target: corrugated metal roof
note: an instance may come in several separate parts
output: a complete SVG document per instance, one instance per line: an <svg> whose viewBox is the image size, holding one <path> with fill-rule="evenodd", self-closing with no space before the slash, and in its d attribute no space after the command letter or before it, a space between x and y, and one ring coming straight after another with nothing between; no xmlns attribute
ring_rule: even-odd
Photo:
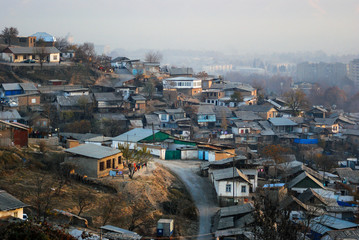
<svg viewBox="0 0 359 240"><path fill-rule="evenodd" d="M239 120L248 121L262 120L264 119L255 113L251 111L236 111L234 112L236 116Z"/></svg>
<svg viewBox="0 0 359 240"><path fill-rule="evenodd" d="M138 142L152 135L155 133L159 132L159 130L156 130L152 131L152 129L135 128L131 130L112 139L114 141L120 141L127 142L125 141L134 142Z"/></svg>
<svg viewBox="0 0 359 240"><path fill-rule="evenodd" d="M145 117L147 124L148 125L159 125L161 123L159 118L158 115L154 114L146 114Z"/></svg>
<svg viewBox="0 0 359 240"><path fill-rule="evenodd" d="M280 117L282 118L269 118L269 120L268 120L272 125L277 126L295 126L299 125L288 118Z"/></svg>
<svg viewBox="0 0 359 240"><path fill-rule="evenodd" d="M116 149L109 147L101 146L94 144L84 144L73 148L67 149L66 148L65 152L78 155L85 156L90 158L101 159L110 156L120 153L120 151Z"/></svg>
<svg viewBox="0 0 359 240"><path fill-rule="evenodd" d="M3 120L16 120L21 119L21 117L17 110L15 109L11 109L13 110L5 111L1 111L0 114L0 119Z"/></svg>
<svg viewBox="0 0 359 240"><path fill-rule="evenodd" d="M43 50L43 48L41 47L9 47L9 49L12 53L17 54L33 54L38 52L42 52ZM49 54L56 53L62 53L55 47L44 47L44 51Z"/></svg>
<svg viewBox="0 0 359 240"><path fill-rule="evenodd" d="M85 103L90 103L92 102L92 98L91 95L83 95L81 96L57 96L57 100L56 100L59 105L62 106L66 107L67 106L78 106L79 104L79 100L82 99L83 99L87 102Z"/></svg>
<svg viewBox="0 0 359 240"><path fill-rule="evenodd" d="M233 216L231 217L226 217L220 218L220 221L219 219L217 230L221 230L234 227L234 218Z"/></svg>
<svg viewBox="0 0 359 240"><path fill-rule="evenodd" d="M220 209L220 215L221 217L225 217L239 215L252 212L254 209L253 205L250 203L245 203L247 204L231 206L227 207L224 207Z"/></svg>
<svg viewBox="0 0 359 240"><path fill-rule="evenodd" d="M121 95L119 94L117 94L113 92L101 92L97 93L94 93L94 97L96 100L97 101L105 101L103 102L110 101L121 101L123 99Z"/></svg>
<svg viewBox="0 0 359 240"><path fill-rule="evenodd" d="M36 33L30 36L31 37L36 37L36 41L39 41L41 39L46 42L55 42L56 40L57 39L53 36L45 32L36 32Z"/></svg>
<svg viewBox="0 0 359 240"><path fill-rule="evenodd" d="M250 183L248 179L239 169L235 168L234 170L234 172L232 167L229 168L214 170L212 172L214 179L214 180L218 181L228 179L237 178L241 179L246 182Z"/></svg>
<svg viewBox="0 0 359 240"><path fill-rule="evenodd" d="M311 175L305 171L293 179L288 183L288 188L290 189L296 185L298 183L307 177L311 179L313 181L319 186L324 189L325 188L322 183L315 178Z"/></svg>
<svg viewBox="0 0 359 240"><path fill-rule="evenodd" d="M24 91L38 91L37 87L32 83L19 83L21 87Z"/></svg>
<svg viewBox="0 0 359 240"><path fill-rule="evenodd" d="M0 211L7 211L25 207L29 206L28 205L15 198L15 197L3 190L0 190ZM19 217L21 217L20 215Z"/></svg>
<svg viewBox="0 0 359 240"><path fill-rule="evenodd" d="M334 217L328 215L324 215L314 218L313 221L314 221L329 228L336 229L344 229L358 227L358 224L344 220Z"/></svg>
<svg viewBox="0 0 359 240"><path fill-rule="evenodd" d="M260 112L267 112L271 110L272 109L276 111L271 105L244 105L237 108L239 109L237 110L241 111L245 111Z"/></svg>
<svg viewBox="0 0 359 240"><path fill-rule="evenodd" d="M2 86L5 91L18 90L22 90L21 86L17 83L3 83Z"/></svg>
<svg viewBox="0 0 359 240"><path fill-rule="evenodd" d="M215 115L214 111L213 110L214 106L209 104L206 105L202 104L204 105L200 105L198 108L197 115Z"/></svg>

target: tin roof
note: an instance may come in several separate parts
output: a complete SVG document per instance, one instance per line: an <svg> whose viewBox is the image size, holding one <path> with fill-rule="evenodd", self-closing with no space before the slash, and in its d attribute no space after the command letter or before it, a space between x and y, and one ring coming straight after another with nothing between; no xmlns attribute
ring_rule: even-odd
<svg viewBox="0 0 359 240"><path fill-rule="evenodd" d="M28 205L22 202L10 194L3 190L0 190L0 211L7 211L25 207L29 206Z"/></svg>
<svg viewBox="0 0 359 240"><path fill-rule="evenodd" d="M159 130L145 129L139 128L135 128L127 132L113 138L111 139L114 141L120 141L127 142L125 141L134 142L138 142L154 134L155 133L159 132Z"/></svg>
<svg viewBox="0 0 359 240"><path fill-rule="evenodd" d="M84 144L73 148L67 149L66 148L65 152L77 155L79 155L91 158L100 159L110 156L120 153L120 151L116 149L109 147L101 146L94 144Z"/></svg>

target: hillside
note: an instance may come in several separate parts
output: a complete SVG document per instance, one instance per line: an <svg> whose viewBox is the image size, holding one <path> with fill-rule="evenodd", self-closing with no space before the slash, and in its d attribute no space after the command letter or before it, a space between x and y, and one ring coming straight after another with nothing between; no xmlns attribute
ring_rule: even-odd
<svg viewBox="0 0 359 240"><path fill-rule="evenodd" d="M103 77L103 73L96 70L83 64L70 64L64 63L61 65L53 65L49 66L45 64L42 70L39 65L37 66L23 66L25 65L17 66L12 66L5 64L0 64L0 83L25 82L32 82L45 85L47 84L46 80L57 79L64 80L68 80L70 84L87 86L95 83L98 79Z"/></svg>
<svg viewBox="0 0 359 240"><path fill-rule="evenodd" d="M44 193L42 199L51 196L50 208L64 210L75 214L79 212L79 202L80 196L88 196L91 201L89 206L83 209L81 216L89 220L89 228L96 229L104 223L135 231L145 236L153 236L156 232L156 221L161 218L175 218L176 236L192 235L197 233L197 211L183 185L175 176L161 166L153 162L147 170L143 168L134 180L110 177L101 179L100 184L86 184L71 178L62 178L56 169L60 161L63 157L61 153L48 153L44 155L40 153L25 153L18 149L0 149L0 187L31 206L27 213L35 218L37 214L37 204L39 200L37 196L40 187L50 189L50 192ZM57 219L52 215L50 219Z"/></svg>

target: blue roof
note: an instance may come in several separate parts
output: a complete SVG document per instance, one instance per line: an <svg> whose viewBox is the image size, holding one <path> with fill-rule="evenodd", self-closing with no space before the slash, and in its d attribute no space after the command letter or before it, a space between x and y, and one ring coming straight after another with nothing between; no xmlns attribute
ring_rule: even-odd
<svg viewBox="0 0 359 240"><path fill-rule="evenodd" d="M34 34L30 36L32 37L36 37L36 41L40 40L41 39L46 42L55 42L56 40L57 39L53 36L45 32L37 32Z"/></svg>
<svg viewBox="0 0 359 240"><path fill-rule="evenodd" d="M135 128L125 133L120 135L113 138L112 139L113 141L134 142L138 142L154 134L155 132L155 134L160 131L158 130L147 129L139 128Z"/></svg>

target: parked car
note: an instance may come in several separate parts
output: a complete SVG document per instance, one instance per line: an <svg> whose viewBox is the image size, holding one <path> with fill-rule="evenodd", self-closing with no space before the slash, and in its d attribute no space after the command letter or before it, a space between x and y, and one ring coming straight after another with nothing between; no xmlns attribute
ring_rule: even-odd
<svg viewBox="0 0 359 240"><path fill-rule="evenodd" d="M23 214L23 220L26 221L28 220L28 215L27 214Z"/></svg>
<svg viewBox="0 0 359 240"><path fill-rule="evenodd" d="M27 59L22 62L24 63L33 63L37 62L33 59Z"/></svg>

